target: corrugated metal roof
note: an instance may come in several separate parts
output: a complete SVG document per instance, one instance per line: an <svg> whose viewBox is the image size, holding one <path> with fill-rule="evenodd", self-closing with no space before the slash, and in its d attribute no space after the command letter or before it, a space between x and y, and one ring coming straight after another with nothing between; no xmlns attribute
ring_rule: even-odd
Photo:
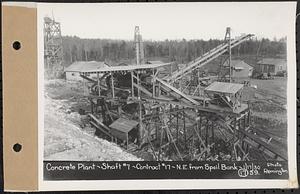
<svg viewBox="0 0 300 194"><path fill-rule="evenodd" d="M119 66L115 66L107 67L99 69L84 70L80 72L84 73L89 73L106 72L123 71L139 70L152 69L161 67L166 65L170 65L172 63L165 63L161 64L147 64L135 65Z"/></svg>
<svg viewBox="0 0 300 194"><path fill-rule="evenodd" d="M285 59L277 58L264 58L257 63L259 64L266 64L271 65L269 64L276 65L286 65L287 61Z"/></svg>
<svg viewBox="0 0 300 194"><path fill-rule="evenodd" d="M65 67L65 72L78 72L87 71L95 69L99 69L109 67L105 62L88 61L76 61L66 68Z"/></svg>
<svg viewBox="0 0 300 194"><path fill-rule="evenodd" d="M132 129L138 125L138 122L134 120L130 120L122 118L120 118L118 119L112 123L109 127L110 127L114 129L118 130L122 132L127 133L132 130Z"/></svg>
<svg viewBox="0 0 300 194"><path fill-rule="evenodd" d="M234 83L220 82L214 82L206 88L205 87L205 91L218 92L223 93L234 94L243 88L243 84Z"/></svg>

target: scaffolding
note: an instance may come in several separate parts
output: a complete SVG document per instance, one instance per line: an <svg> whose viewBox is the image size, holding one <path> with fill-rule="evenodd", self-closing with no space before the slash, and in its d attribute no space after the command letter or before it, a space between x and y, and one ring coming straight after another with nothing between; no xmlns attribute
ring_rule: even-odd
<svg viewBox="0 0 300 194"><path fill-rule="evenodd" d="M251 110L248 104L243 103L242 98L243 84L224 82L214 82L205 86L200 82L208 78L199 74L199 69L213 59L225 53L230 49L240 44L253 35L247 34L222 44L189 63L183 68L166 77L160 77L159 73L162 68L173 63L151 64L145 64L109 67L98 69L82 71L81 75L89 85L89 92L87 96L91 104L90 122L95 127L102 137L119 144L128 150L136 150L145 149L151 152L154 160L173 160L208 161L223 160L228 156L228 160L235 161L249 161L249 149L255 149L274 159L279 158L287 161L287 155L276 150L258 136L259 130L252 128ZM98 76L96 80L88 77L93 74ZM192 75L194 84L190 79L183 79ZM197 87L192 90L189 86ZM121 126L120 121L124 121Z"/></svg>
<svg viewBox="0 0 300 194"><path fill-rule="evenodd" d="M61 30L60 23L49 17L44 17L44 59L45 77L50 79L54 78L58 78L62 76L63 72L63 64L62 66L63 58L62 39L61 34Z"/></svg>
<svg viewBox="0 0 300 194"><path fill-rule="evenodd" d="M220 64L219 68L218 81L227 82L232 82L232 73L233 69L231 61L232 56L231 55L231 29L232 28L228 27L226 28L226 32L224 40L225 43L228 43L228 50L224 55L224 57Z"/></svg>

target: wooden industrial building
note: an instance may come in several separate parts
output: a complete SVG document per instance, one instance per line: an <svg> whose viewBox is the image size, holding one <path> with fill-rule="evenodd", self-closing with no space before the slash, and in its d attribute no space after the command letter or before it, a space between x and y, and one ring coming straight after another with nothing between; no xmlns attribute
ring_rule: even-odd
<svg viewBox="0 0 300 194"><path fill-rule="evenodd" d="M232 60L231 62L234 69L234 71L232 73L232 77L235 78L239 79L240 78L248 78L252 76L253 71L253 67L242 60Z"/></svg>
<svg viewBox="0 0 300 194"><path fill-rule="evenodd" d="M259 72L263 73L267 73L271 75L278 75L280 73L286 72L287 68L287 61L285 59L279 58L264 58L258 62L256 67Z"/></svg>
<svg viewBox="0 0 300 194"><path fill-rule="evenodd" d="M84 79L80 76L80 72L85 71L91 70L94 69L100 69L108 66L105 62L87 61L77 61L73 63L64 70L65 74L66 80L71 81L81 81Z"/></svg>

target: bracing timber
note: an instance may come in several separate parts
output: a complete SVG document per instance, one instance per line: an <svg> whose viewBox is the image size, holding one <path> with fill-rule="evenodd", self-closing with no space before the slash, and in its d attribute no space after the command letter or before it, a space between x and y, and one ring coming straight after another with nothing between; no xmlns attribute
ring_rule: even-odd
<svg viewBox="0 0 300 194"><path fill-rule="evenodd" d="M193 161L218 160L247 161L251 159L250 151L254 149L272 158L279 158L287 161L287 155L279 152L270 145L270 138L261 139L252 127L250 106L242 101L243 89L243 84L232 83L231 79L202 84L211 78L201 73L200 69L206 64L223 54L231 54L231 48L239 45L253 36L252 34L243 35L235 39L231 39L230 30L227 29L225 42L189 63L184 67L172 73L166 77L160 77L159 71L171 63L155 64L144 64L141 59L140 46L141 37L136 27L135 36L137 52L137 64L125 66L110 67L80 72L81 76L90 84L89 93L85 93L91 102L91 112L90 116L91 124L101 132L104 137L121 145L128 150L144 150L151 153L154 160L189 160ZM190 81L183 80L189 75Z"/></svg>

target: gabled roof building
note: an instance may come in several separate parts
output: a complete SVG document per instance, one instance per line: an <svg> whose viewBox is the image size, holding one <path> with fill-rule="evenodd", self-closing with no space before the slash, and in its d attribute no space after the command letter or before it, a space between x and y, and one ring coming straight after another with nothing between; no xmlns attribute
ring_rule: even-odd
<svg viewBox="0 0 300 194"><path fill-rule="evenodd" d="M258 62L256 68L259 72L263 73L267 73L273 75L275 75L281 72L286 72L287 68L287 61L285 59L279 58L264 58Z"/></svg>
<svg viewBox="0 0 300 194"><path fill-rule="evenodd" d="M233 78L248 78L252 76L253 71L253 67L241 60L233 60L231 61L233 69L233 70L232 74Z"/></svg>
<svg viewBox="0 0 300 194"><path fill-rule="evenodd" d="M70 66L66 67L64 71L66 76L66 80L82 80L82 77L80 76L80 72L85 71L93 70L98 69L100 69L108 67L108 66L105 62L87 61L77 61L73 63Z"/></svg>

